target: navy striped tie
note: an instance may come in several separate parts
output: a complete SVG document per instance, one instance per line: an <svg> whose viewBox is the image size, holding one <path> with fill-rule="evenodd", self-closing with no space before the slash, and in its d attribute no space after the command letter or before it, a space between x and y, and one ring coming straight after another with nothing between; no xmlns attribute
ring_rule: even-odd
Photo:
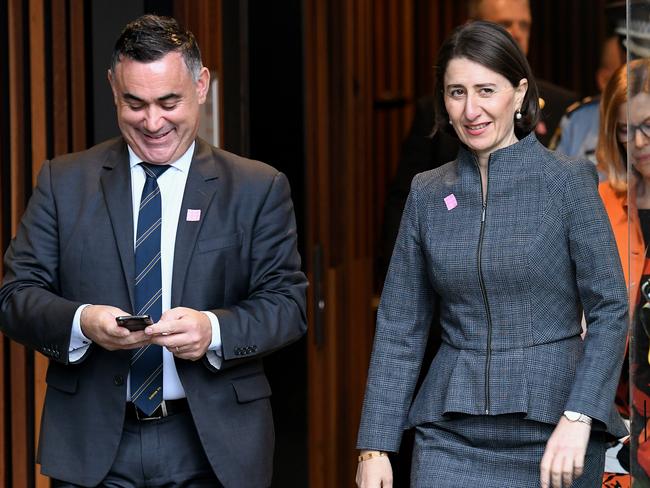
<svg viewBox="0 0 650 488"><path fill-rule="evenodd" d="M142 162L141 165L147 175L140 202L135 249L135 308L138 315L149 314L155 323L159 320L162 313L161 243L161 199L157 178L168 169L170 165L156 165ZM151 344L135 351L131 357L130 377L131 399L147 416L153 413L163 400L162 373L162 350L160 346Z"/></svg>

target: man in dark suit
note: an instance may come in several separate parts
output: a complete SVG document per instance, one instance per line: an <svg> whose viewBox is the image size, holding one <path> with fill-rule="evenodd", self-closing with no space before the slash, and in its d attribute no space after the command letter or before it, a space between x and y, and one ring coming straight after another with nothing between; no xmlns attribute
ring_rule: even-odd
<svg viewBox="0 0 650 488"><path fill-rule="evenodd" d="M402 213L413 177L418 173L434 168L454 159L458 151L458 141L440 132L431 138L434 118L433 96L427 96L417 101L415 116L409 133L404 141L396 174L389 188L385 205L384 221L379 268L383 275L386 271L397 235ZM520 46L525 55L528 51L532 19L528 0L468 0L468 20L483 20L497 23L506 28ZM546 81L536 79L540 96L541 120L535 130L537 137L544 145L548 145L567 107L577 100L576 94Z"/></svg>
<svg viewBox="0 0 650 488"><path fill-rule="evenodd" d="M5 255L6 273L0 293L0 323L7 336L50 357L39 450L42 472L53 478L53 486L190 486L263 487L271 484L274 434L269 399L271 393L260 357L300 338L305 333L305 280L296 246L296 226L287 178L269 166L224 152L197 138L200 106L205 100L210 80L194 37L169 18L145 16L127 25L115 46L109 77L122 136L81 152L45 162L17 234ZM151 314L154 324L132 331L118 325L115 317L133 314Z"/></svg>

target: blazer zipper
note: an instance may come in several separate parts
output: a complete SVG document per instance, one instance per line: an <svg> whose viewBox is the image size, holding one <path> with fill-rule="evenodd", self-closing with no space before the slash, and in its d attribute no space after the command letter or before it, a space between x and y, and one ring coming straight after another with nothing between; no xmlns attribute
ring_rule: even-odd
<svg viewBox="0 0 650 488"><path fill-rule="evenodd" d="M481 189L481 199L482 203L481 222L479 241L477 252L477 262L479 283L486 313L488 325L486 358L485 367L485 407L484 411L487 416L490 412L490 393L489 389L490 379L491 352L492 330L492 324L491 315L487 293L482 271L482 250L488 199L489 171L489 160L488 162L486 188L485 195L483 194L482 177L478 163L475 159L475 164L478 170Z"/></svg>

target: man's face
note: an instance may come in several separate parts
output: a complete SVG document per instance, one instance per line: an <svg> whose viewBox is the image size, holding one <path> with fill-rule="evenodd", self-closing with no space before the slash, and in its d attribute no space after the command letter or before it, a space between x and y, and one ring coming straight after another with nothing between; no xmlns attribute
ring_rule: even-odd
<svg viewBox="0 0 650 488"><path fill-rule="evenodd" d="M480 3L479 12L479 20L483 20L493 22L501 25L508 30L520 47L525 55L527 55L532 20L528 0L484 0Z"/></svg>
<svg viewBox="0 0 650 488"><path fill-rule="evenodd" d="M156 61L145 63L123 58L117 65L114 72L109 71L108 76L112 89L117 112L118 125L124 138L136 154L145 161L156 164L166 164L176 161L189 147L196 137L199 123L199 106L205 102L209 79L209 73L206 67L202 68L198 81L194 81L180 53L173 52Z"/></svg>

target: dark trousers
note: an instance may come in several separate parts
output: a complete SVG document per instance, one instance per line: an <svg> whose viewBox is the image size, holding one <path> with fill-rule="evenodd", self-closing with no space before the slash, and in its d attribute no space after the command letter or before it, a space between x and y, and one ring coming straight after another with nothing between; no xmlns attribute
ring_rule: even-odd
<svg viewBox="0 0 650 488"><path fill-rule="evenodd" d="M116 459L107 476L98 487L115 488L142 488L146 487L175 488L198 488L205 487L218 488L223 486L216 477L205 455L190 413L185 411L159 420L140 421L133 419L126 419ZM58 480L52 480L52 488L77 488L77 485Z"/></svg>

